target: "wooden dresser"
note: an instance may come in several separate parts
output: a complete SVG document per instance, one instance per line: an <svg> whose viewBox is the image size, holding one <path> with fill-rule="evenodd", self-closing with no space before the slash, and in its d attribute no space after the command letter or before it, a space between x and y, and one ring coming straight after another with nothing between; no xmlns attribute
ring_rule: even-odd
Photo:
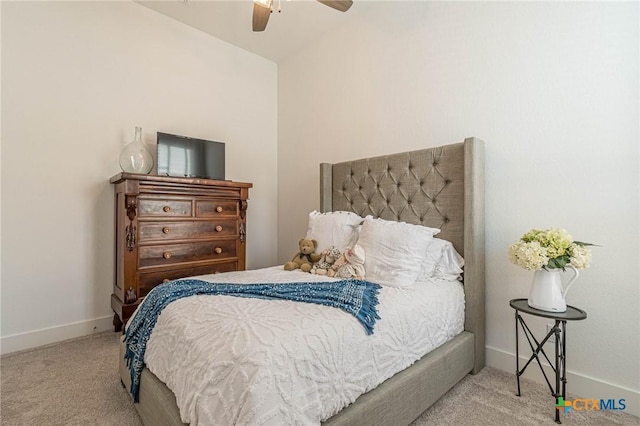
<svg viewBox="0 0 640 426"><path fill-rule="evenodd" d="M241 270L245 270L246 242L246 216L248 193L251 183L172 177L127 173L119 173L111 178L110 182L115 185L115 277L111 305L115 313L113 323L116 331L120 331L141 301L152 288L163 282L189 276Z"/></svg>

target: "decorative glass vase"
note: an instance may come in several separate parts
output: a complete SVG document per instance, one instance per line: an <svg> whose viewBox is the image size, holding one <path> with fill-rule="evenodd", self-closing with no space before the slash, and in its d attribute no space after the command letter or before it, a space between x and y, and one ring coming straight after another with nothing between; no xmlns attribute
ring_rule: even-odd
<svg viewBox="0 0 640 426"><path fill-rule="evenodd" d="M579 273L572 265L567 265L565 268L571 270L574 274L567 283L564 289L561 278L562 269L543 269L535 271L528 299L528 305L533 308L549 312L565 312L567 309L565 298L570 287L578 277Z"/></svg>
<svg viewBox="0 0 640 426"><path fill-rule="evenodd" d="M146 174L150 173L153 167L153 157L142 141L142 131L141 127L135 127L135 135L134 140L125 146L120 153L119 158L119 162L121 169L125 172Z"/></svg>

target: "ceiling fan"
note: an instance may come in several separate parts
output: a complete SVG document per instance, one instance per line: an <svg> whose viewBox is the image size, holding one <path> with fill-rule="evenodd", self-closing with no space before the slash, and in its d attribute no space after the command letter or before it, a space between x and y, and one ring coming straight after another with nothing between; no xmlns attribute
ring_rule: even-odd
<svg viewBox="0 0 640 426"><path fill-rule="evenodd" d="M274 0L254 0L253 9L253 16L252 23L254 32L264 31L265 29L271 13ZM332 8L342 12L346 12L352 6L353 2L352 0L316 0L321 3Z"/></svg>

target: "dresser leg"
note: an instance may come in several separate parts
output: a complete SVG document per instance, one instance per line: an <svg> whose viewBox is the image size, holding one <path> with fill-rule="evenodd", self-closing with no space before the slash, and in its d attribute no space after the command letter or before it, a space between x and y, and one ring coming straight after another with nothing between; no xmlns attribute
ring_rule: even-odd
<svg viewBox="0 0 640 426"><path fill-rule="evenodd" d="M121 332L122 330L123 323L122 322L117 314L114 314L113 323L112 321L114 328L114 332Z"/></svg>

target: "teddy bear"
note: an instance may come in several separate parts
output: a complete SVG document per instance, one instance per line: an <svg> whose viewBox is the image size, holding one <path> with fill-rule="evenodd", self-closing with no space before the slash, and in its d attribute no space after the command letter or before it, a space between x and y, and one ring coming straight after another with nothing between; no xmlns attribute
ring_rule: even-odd
<svg viewBox="0 0 640 426"><path fill-rule="evenodd" d="M304 272L309 272L315 262L319 261L321 257L321 254L315 252L317 245L317 241L315 240L303 238L299 242L299 252L294 256L292 260L284 265L284 269L288 271L300 269Z"/></svg>
<svg viewBox="0 0 640 426"><path fill-rule="evenodd" d="M357 244L352 248L347 248L337 261L332 266L333 274L328 274L328 275L340 278L349 278L364 279L365 275L365 270L364 266L365 258L365 253L363 248Z"/></svg>
<svg viewBox="0 0 640 426"><path fill-rule="evenodd" d="M323 251L321 254L321 257L319 261L315 263L310 271L312 274L325 275L333 276L334 272L331 267L334 263L340 256L340 251L336 247L332 246Z"/></svg>

